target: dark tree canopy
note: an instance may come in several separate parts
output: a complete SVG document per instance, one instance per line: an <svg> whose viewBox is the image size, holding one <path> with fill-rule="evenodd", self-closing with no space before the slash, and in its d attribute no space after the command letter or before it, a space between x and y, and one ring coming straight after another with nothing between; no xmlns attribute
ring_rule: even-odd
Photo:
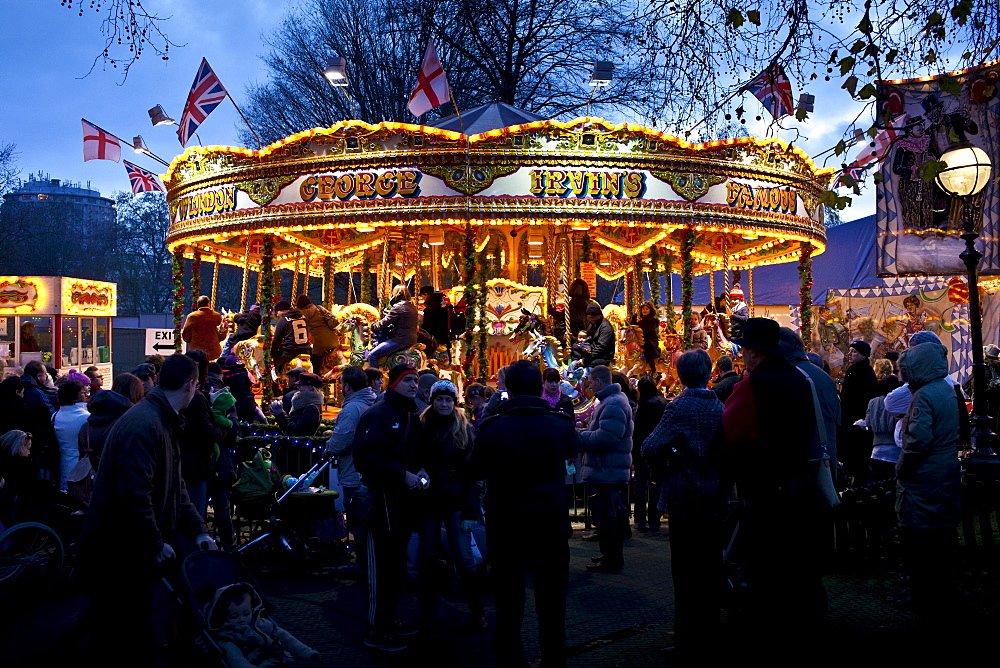
<svg viewBox="0 0 1000 668"><path fill-rule="evenodd" d="M428 39L434 38L456 100L461 108L502 101L548 117L575 116L586 112L593 91L591 114L632 108L639 113L648 100L648 75L636 67L626 67L618 56L626 46L625 17L610 3L585 0L442 0L401 6L388 0L309 0L293 10L267 42L270 52L262 58L269 69L269 81L248 88L247 115L265 144L309 127L327 126L341 119L356 118L370 122L415 120L406 107ZM321 75L328 58L335 54L347 57L350 86L344 90L331 87ZM585 84L594 60L618 61L613 84L595 91ZM433 118L454 113L450 103L428 114ZM350 15L349 22L330 19Z"/></svg>

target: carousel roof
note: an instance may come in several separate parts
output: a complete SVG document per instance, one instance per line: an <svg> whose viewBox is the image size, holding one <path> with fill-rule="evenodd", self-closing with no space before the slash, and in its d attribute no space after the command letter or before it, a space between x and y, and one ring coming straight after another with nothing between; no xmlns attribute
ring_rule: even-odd
<svg viewBox="0 0 1000 668"><path fill-rule="evenodd" d="M464 111L461 115L461 123L457 115L448 116L427 125L431 127L459 132L463 131L462 125L464 122L464 133L470 135L484 133L489 131L537 121L547 120L546 117L500 102L481 105Z"/></svg>
<svg viewBox="0 0 1000 668"><path fill-rule="evenodd" d="M273 266L322 275L326 266L340 272L367 262L397 276L409 276L421 266L453 267L470 233L477 252L490 245L512 280L523 279L527 266L572 266L589 244L596 274L611 280L649 265L653 246L661 256L690 252L695 274L787 262L822 252L827 241L820 198L834 171L818 167L803 151L776 138L738 138L695 144L650 128L589 117L568 121L534 120L481 131L496 114L522 111L501 104L485 106L463 133L441 127L385 122L374 125L354 120L302 131L258 150L220 146L190 147L174 159L164 177L171 218L168 246L192 258L197 252L228 264L260 268L265 239L273 240Z"/></svg>

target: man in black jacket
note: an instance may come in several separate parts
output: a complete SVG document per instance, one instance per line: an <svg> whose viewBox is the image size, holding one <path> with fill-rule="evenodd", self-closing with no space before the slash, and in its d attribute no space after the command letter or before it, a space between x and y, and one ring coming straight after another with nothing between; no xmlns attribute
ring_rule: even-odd
<svg viewBox="0 0 1000 668"><path fill-rule="evenodd" d="M396 617L405 582L406 552L412 530L416 526L415 508L419 508L422 498L420 494L433 484L423 466L419 449L421 428L414 400L417 389L417 372L411 365L397 365L389 371L389 383L382 400L365 412L358 424L352 449L355 466L368 490L371 501L368 540L369 631L364 640L366 646L390 652L407 649L407 644L399 636L413 634L416 630Z"/></svg>
<svg viewBox="0 0 1000 668"><path fill-rule="evenodd" d="M227 356L231 351L233 346L238 342L250 339L257 335L261 326L262 318L259 304L254 304L246 310L233 316L233 320L237 326L236 330L227 338L222 350L222 357Z"/></svg>
<svg viewBox="0 0 1000 668"><path fill-rule="evenodd" d="M92 601L90 616L94 622L92 647L107 665L124 665L149 659L153 613L153 586L160 576L159 565L176 558L174 546L182 535L197 546L214 548L201 517L190 502L181 473L181 458L178 440L183 421L180 415L198 391L198 368L195 360L177 353L166 359L160 373L160 384L120 418L108 433L80 539L80 570Z"/></svg>
<svg viewBox="0 0 1000 668"><path fill-rule="evenodd" d="M841 391L841 425L839 434L840 440L837 450L838 456L853 476L855 488L863 487L867 483L870 472L869 467L872 448L872 433L854 425L855 422L865 418L869 401L878 394L878 382L869 360L871 348L866 341L856 341L850 344L847 359L850 365L844 373Z"/></svg>
<svg viewBox="0 0 1000 668"><path fill-rule="evenodd" d="M488 542L496 595L497 619L494 643L499 665L520 665L524 662L521 625L524 612L526 576L532 572L539 629L539 642L543 665L565 665L565 609L569 563L568 539L571 534L564 484L567 459L575 458L579 445L573 418L561 411L553 410L541 396L542 379L537 366L522 359L509 366L506 375L506 386L510 398L499 405L495 413L481 422L478 436L468 460L470 478L487 480L486 510Z"/></svg>
<svg viewBox="0 0 1000 668"><path fill-rule="evenodd" d="M272 364L277 373L281 373L285 365L299 355L310 355L312 350L309 333L308 321L302 313L295 309L290 308L289 302L282 301L276 304L275 309L277 323L274 332L271 348Z"/></svg>
<svg viewBox="0 0 1000 668"><path fill-rule="evenodd" d="M600 365L609 366L613 363L616 348L614 327L604 317L600 306L596 303L591 303L587 306L586 315L588 326L588 334L590 345L590 352L584 360L585 366L592 367Z"/></svg>

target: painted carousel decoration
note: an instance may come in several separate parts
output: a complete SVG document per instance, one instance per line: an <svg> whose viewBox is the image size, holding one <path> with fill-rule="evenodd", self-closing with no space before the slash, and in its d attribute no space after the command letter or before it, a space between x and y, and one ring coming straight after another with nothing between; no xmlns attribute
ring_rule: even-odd
<svg viewBox="0 0 1000 668"><path fill-rule="evenodd" d="M649 128L586 117L567 122L539 120L502 127L467 127L467 134L435 127L388 122L373 125L354 120L300 132L258 150L219 146L191 147L175 158L164 177L170 211L169 249L187 258L203 257L257 272L292 271L296 278L318 277L327 292L334 273L362 274L360 299L386 307L393 285L412 279L414 290L429 282L437 291L475 283L481 287L449 291L451 303L470 308L464 350L448 350L445 358L474 367L479 378L492 378L498 365L525 352L509 341L527 311L552 330L536 334L551 337L569 301L568 286L585 268L608 280L625 279L627 304L640 305L650 277L681 270L686 301L691 275L720 271L725 274L762 265L807 259L824 251L825 234L820 196L834 172L818 168L804 152L777 139L740 138L694 144ZM625 325L628 313L615 313L613 319L620 335L618 367L641 368L642 336ZM542 352L539 359L564 363L568 336L560 331L550 356ZM348 360L372 342L355 329L343 352Z"/></svg>

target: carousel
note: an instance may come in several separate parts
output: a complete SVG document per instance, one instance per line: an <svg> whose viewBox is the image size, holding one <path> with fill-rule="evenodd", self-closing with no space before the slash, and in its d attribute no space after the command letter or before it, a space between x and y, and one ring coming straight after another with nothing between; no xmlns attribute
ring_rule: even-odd
<svg viewBox="0 0 1000 668"><path fill-rule="evenodd" d="M289 300L320 283L323 304L340 318L344 344L330 365L356 363L370 342L367 326L379 318L395 284L409 283L413 295L426 284L446 293L466 316L466 329L451 349L405 351L413 362L433 365L460 378L492 379L498 368L519 357L531 356L545 364L565 368L574 334L565 311L573 283L581 279L596 298L597 276L614 283L623 303L603 306L619 337L614 365L626 371L642 368L642 335L626 324L648 299L659 313L663 359L692 344L692 277L708 272L723 305L739 282L753 309L753 267L798 260L805 296L811 283L810 258L824 251L826 237L820 200L833 171L818 168L804 152L777 139L738 138L694 144L649 128L588 117L566 122L540 119L503 105L490 105L496 113L463 113L471 121L458 131L453 117L432 126L352 121L300 132L259 150L219 146L191 147L175 158L164 177L171 218L168 241L175 263L175 318L182 318L184 259L237 266L243 271L243 305L259 302L263 310L262 353L247 361L267 370L271 307L280 299ZM342 274L349 276L347 294L334 304L334 282ZM681 313L674 308L671 274L680 274ZM292 272L291 294L279 294L281 270ZM811 326L809 299L803 296L803 336ZM711 344L717 353L727 345L721 331ZM521 122L493 127L512 114Z"/></svg>

